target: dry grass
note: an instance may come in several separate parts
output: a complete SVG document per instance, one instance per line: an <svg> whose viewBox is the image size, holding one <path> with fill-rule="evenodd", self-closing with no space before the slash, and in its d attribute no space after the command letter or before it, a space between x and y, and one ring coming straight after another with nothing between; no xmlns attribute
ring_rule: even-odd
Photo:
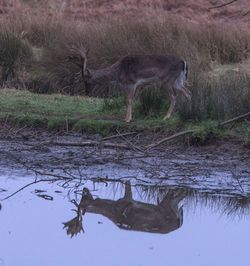
<svg viewBox="0 0 250 266"><path fill-rule="evenodd" d="M101 20L105 18L116 17L129 16L131 19L138 18L138 13L141 18L146 18L152 21L157 17L176 16L198 22L213 20L217 23L220 21L227 22L238 23L242 26L249 25L249 18L250 14L243 16L249 9L249 0L240 0L233 4L221 8L209 9L219 4L229 2L226 0L212 0L214 1L200 0L144 0L135 1L127 0L84 0L86 1L78 0L45 0L41 1L27 0L9 0L7 1L0 1L0 10L2 14L18 17L17 15L24 14L28 17L33 16L40 17L49 15L50 16L60 16L69 19L78 19L86 21L92 21Z"/></svg>
<svg viewBox="0 0 250 266"><path fill-rule="evenodd" d="M72 94L84 94L84 90L79 69L68 60L71 45L83 45L90 48L88 64L90 68L97 68L106 66L116 61L121 57L129 54L170 53L181 57L189 63L190 69L189 79L193 96L193 100L191 108L183 101L178 107L178 111L181 117L187 119L222 118L245 111L250 107L249 78L241 74L237 75L230 75L226 74L212 79L207 73L216 65L240 63L248 58L250 49L250 33L231 25L207 23L198 24L174 17L167 18L151 21L138 19L134 20L124 17L119 19L103 20L102 23L94 22L65 21L61 19L44 17L40 18L30 17L29 20L20 17L18 21L6 20L4 26L16 36L24 35L20 42L20 47L25 43L32 47L33 53L33 64L26 70L31 74L33 85L38 84L32 89L39 92L41 84L40 79L51 87L51 92L57 91ZM150 93L141 97L142 104L141 113L148 115L151 103L157 107L155 112L159 112L158 107L159 91L157 90L156 95ZM159 104L165 107L165 102ZM46 92L50 91L49 87Z"/></svg>

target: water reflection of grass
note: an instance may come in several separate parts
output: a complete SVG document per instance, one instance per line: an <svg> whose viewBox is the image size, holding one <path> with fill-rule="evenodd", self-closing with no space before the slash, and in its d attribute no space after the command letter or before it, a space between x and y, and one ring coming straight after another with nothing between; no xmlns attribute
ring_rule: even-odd
<svg viewBox="0 0 250 266"><path fill-rule="evenodd" d="M132 187L133 189L133 198L140 201L145 202L149 202L155 204L163 199L169 191L172 191L172 195L178 195L180 192L186 195L184 199L181 203L186 211L191 212L198 207L207 208L216 213L233 217L241 217L249 215L250 211L250 194L243 195L243 194L230 194L223 190L222 188L220 192L218 190L214 191L213 190L207 191L202 191L194 189L190 186L176 186L154 185L153 184L149 185L134 184ZM99 197L105 197L106 194L111 199L123 197L124 190L124 186L123 181L111 182L106 181L106 184L97 182L94 186L95 190L95 195Z"/></svg>
<svg viewBox="0 0 250 266"><path fill-rule="evenodd" d="M230 216L235 217L241 217L249 215L250 211L250 195L232 195L228 194L222 189L220 194L216 191L202 192L198 190L190 188L180 187L153 186L140 185L136 187L140 198L146 201L151 201L156 202L162 199L170 189L177 192L181 189L185 191L186 196L183 205L185 206L185 210L189 211L193 211L197 206L201 206L203 208L208 208L214 212L217 212L221 214Z"/></svg>

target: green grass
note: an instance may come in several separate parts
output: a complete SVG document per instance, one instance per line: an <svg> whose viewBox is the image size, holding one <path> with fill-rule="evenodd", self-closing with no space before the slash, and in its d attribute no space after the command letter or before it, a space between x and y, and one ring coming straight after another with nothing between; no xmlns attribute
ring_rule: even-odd
<svg viewBox="0 0 250 266"><path fill-rule="evenodd" d="M27 91L9 90L5 89L0 91L0 121L5 122L14 123L18 125L25 125L33 127L41 127L50 130L69 130L84 131L90 133L99 133L106 135L117 130L152 130L157 131L168 127L174 129L178 123L178 119L173 119L166 122L159 118L141 119L143 118L137 119L136 112L135 113L135 121L129 124L123 121L125 114L125 102L119 100L121 109L102 99L78 96L69 96L57 94L47 95L35 94Z"/></svg>
<svg viewBox="0 0 250 266"><path fill-rule="evenodd" d="M52 116L68 118L86 116L92 116L100 113L102 101L96 98L81 97L77 96L71 97L64 95L56 94L48 95L44 95L34 94L26 91L6 90L2 90L0 93L0 100L1 112L5 112L11 114L15 114L19 115L22 114L44 116Z"/></svg>
<svg viewBox="0 0 250 266"><path fill-rule="evenodd" d="M9 90L5 89L0 91L0 122L12 124L19 126L26 126L34 128L42 128L47 130L62 131L74 131L105 135L115 133L118 131L133 131L158 132L167 135L173 134L182 130L193 128L197 131L189 137L189 143L196 145L200 145L205 144L211 140L218 137L232 136L234 137L239 136L245 143L249 143L249 136L250 128L248 122L243 123L238 131L234 126L233 130L217 128L218 121L212 120L206 120L201 122L187 121L184 122L176 112L169 120L163 121L163 114L156 117L149 116L143 117L135 111L135 116L133 122L127 123L123 121L125 113L125 104L121 98L108 104L107 100L95 98L75 96L69 96L57 94L47 95L36 94L26 91ZM123 106L118 107L118 102ZM135 107L139 103L134 103Z"/></svg>

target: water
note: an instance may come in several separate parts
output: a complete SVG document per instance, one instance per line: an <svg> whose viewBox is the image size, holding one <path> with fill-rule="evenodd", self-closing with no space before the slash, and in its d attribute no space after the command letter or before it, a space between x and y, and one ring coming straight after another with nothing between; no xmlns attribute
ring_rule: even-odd
<svg viewBox="0 0 250 266"><path fill-rule="evenodd" d="M211 191L201 193L191 188L181 189L177 186L161 185L160 187L132 182L132 195L136 203L128 205L120 213L116 212L119 217L112 220L99 213L107 214L109 209L114 207L119 198L124 198L125 184L111 182L101 183L95 183L88 181L80 185L59 182L50 184L46 182L30 186L6 200L1 202L2 206L0 213L0 266L66 266L70 265L79 266L85 265L146 266L156 265L187 266L246 266L250 265L250 234L249 195L236 195ZM62 224L69 221L78 215L72 210L77 208L71 201L80 202L83 186L88 188L94 199L99 198L100 200L85 204L85 212L82 222L84 231L71 238ZM17 176L11 173L7 179L5 175L0 177L0 188L8 190L0 192L0 198L2 199L33 180L31 176ZM164 229L170 230L168 233L146 232L136 230L133 226L137 220L154 222L153 218L163 213ZM158 202L162 202L168 192L171 197L171 203L164 205L164 210L159 214ZM127 230L121 229L116 224L121 217L126 224ZM182 218L181 206L183 206L183 216ZM148 232L150 227L145 225ZM116 205L117 210L121 205ZM127 228L129 223L132 228ZM157 225L153 230L157 231Z"/></svg>

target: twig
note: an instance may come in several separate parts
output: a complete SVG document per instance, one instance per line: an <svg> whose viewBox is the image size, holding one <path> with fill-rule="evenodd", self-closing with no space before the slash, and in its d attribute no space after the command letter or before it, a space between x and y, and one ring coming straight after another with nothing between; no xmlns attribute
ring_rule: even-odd
<svg viewBox="0 0 250 266"><path fill-rule="evenodd" d="M250 11L248 11L243 14L241 15L244 16L248 16L246 15L250 14Z"/></svg>
<svg viewBox="0 0 250 266"><path fill-rule="evenodd" d="M209 10L223 7L231 4L239 0L234 0L230 1L230 2L219 5L218 6L210 7Z"/></svg>
<svg viewBox="0 0 250 266"><path fill-rule="evenodd" d="M69 128L68 117L66 115L65 119L66 125L66 132L68 133L69 132Z"/></svg>
<svg viewBox="0 0 250 266"><path fill-rule="evenodd" d="M134 135L138 133L139 132L129 132L127 133L123 133L110 136L102 138L101 141L103 141L113 139L118 138L122 136L125 136L123 137L127 136Z"/></svg>
<svg viewBox="0 0 250 266"><path fill-rule="evenodd" d="M62 180L59 178L57 179L44 179L36 180L28 184L27 184L11 194L6 197L0 200L3 201L9 199L11 197L12 197L21 191L30 186L34 184L36 184L42 182L54 182Z"/></svg>
<svg viewBox="0 0 250 266"><path fill-rule="evenodd" d="M223 126L231 123L235 121L237 121L249 116L250 116L250 112L243 114L239 116L233 118L220 123L219 122L219 126Z"/></svg>
<svg viewBox="0 0 250 266"><path fill-rule="evenodd" d="M187 131L183 131L170 136L160 140L160 141L151 144L146 146L146 148L145 146L146 150L148 150L157 146L158 146L163 143L169 141L178 137L190 134L195 132L195 130L185 130Z"/></svg>
<svg viewBox="0 0 250 266"><path fill-rule="evenodd" d="M141 149L141 148L134 144L130 141L125 138L124 136L120 135L122 139L128 143L128 145L130 145L134 150L139 151L143 153L145 153L145 151ZM119 131L117 130L118 135L119 133Z"/></svg>
<svg viewBox="0 0 250 266"><path fill-rule="evenodd" d="M128 149L132 149L128 145L112 143L110 142L103 143L98 141L94 141L76 142L59 142L52 141L48 142L40 143L43 145L47 145L64 146L73 146L77 147L94 146L99 146L97 145L107 148L111 148Z"/></svg>
<svg viewBox="0 0 250 266"><path fill-rule="evenodd" d="M145 149L148 150L155 147L160 145L161 144L174 139L178 137L190 134L196 132L196 129L190 129L192 130L188 130L180 132L165 138L160 140L160 141L151 144L146 146ZM243 114L239 116L233 118L220 123L216 126L224 126L236 121L238 121L249 116L250 116L250 112Z"/></svg>

